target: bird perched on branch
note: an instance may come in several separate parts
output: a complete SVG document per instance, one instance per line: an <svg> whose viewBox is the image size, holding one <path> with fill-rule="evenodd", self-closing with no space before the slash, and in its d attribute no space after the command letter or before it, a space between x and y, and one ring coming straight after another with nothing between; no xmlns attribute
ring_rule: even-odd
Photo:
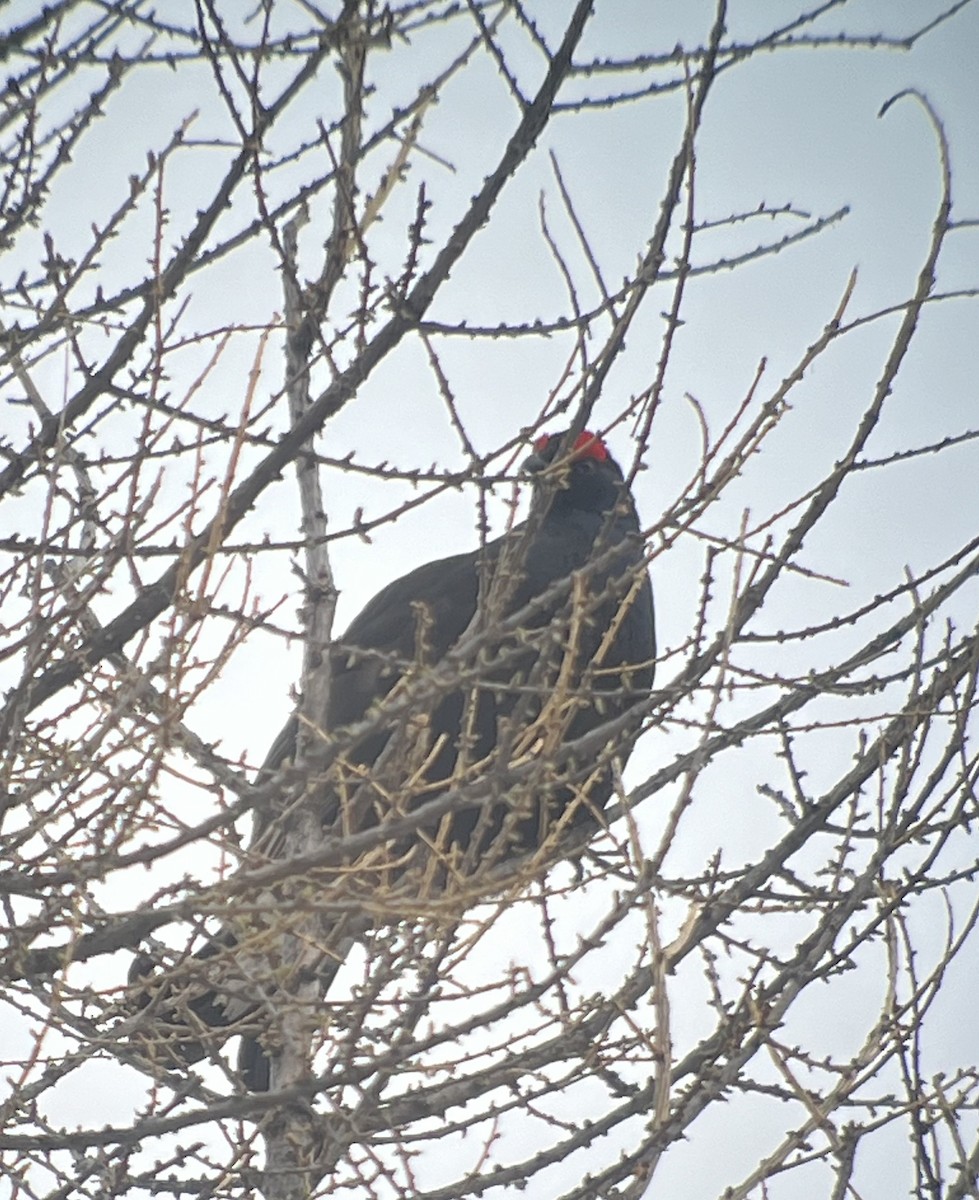
<svg viewBox="0 0 979 1200"><path fill-rule="evenodd" d="M386 924L431 900L451 901L458 911L518 869L530 872L553 861L574 831L597 826L613 790L614 769L626 761L642 721L653 678L655 647L652 594L635 505L618 466L601 437L586 431L573 440L559 433L539 438L523 468L535 477L529 520L475 551L427 563L381 589L331 647L329 704L319 723L291 718L266 756L261 778L283 779L283 802L256 816L253 863L293 857L288 832L297 812L315 812L318 846L338 849L315 868L317 897L371 900L372 911L387 896ZM259 1091L269 1087L268 1060L258 1035L268 1023L275 985L257 983L245 956L278 959L265 940L243 933L240 921L227 926L178 969L161 976L152 957L139 954L129 975L152 1027L149 1037L184 1063L197 1061L233 1032L244 1032L239 1062L246 1086ZM332 966L320 971L324 989L352 941L379 919L372 914L331 942Z"/></svg>

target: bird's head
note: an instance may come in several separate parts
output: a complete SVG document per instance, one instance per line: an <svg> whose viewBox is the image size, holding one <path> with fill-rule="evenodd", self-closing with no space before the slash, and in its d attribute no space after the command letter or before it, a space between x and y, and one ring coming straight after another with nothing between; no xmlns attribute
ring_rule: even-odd
<svg viewBox="0 0 979 1200"><path fill-rule="evenodd" d="M542 435L534 442L533 453L523 464L523 469L534 476L534 505L550 501L557 509L571 509L596 513L609 513L624 500L625 490L622 472L599 435L586 431L578 435L573 444L562 450L567 440L565 432Z"/></svg>

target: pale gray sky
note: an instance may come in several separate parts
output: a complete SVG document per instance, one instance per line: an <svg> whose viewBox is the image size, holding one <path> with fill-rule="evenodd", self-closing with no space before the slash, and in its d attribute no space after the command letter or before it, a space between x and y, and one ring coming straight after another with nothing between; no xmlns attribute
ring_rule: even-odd
<svg viewBox="0 0 979 1200"><path fill-rule="evenodd" d="M766 359L760 395L772 391L831 319L854 269L858 276L846 317L861 319L908 298L927 249L942 183L935 134L920 103L903 98L881 119L880 106L906 88L925 93L945 128L951 151L955 219L979 221L979 4L971 3L909 50L802 46L759 55L723 74L708 103L697 154L695 216L710 223L766 205L794 211L705 232L694 241L694 265L734 256L802 229L806 218L850 211L815 238L745 265L690 280L646 469L635 484L641 515L651 525L696 472L701 434L689 393L716 432L732 417ZM489 325L554 319L568 311L564 284L540 232L540 202L587 306L599 296L562 206L549 155L553 153L609 289L618 287L651 234L686 111L683 90L555 121L438 297L431 319ZM959 448L851 479L838 509L805 548L805 565L848 586L800 579L777 590L753 629L795 628L851 609L901 581L905 564L920 572L976 533L977 446L968 441ZM758 521L800 494L842 453L870 396L900 317L897 313L869 323L839 341L797 387L784 423L706 522L708 533L735 538L745 509ZM145 160L196 107L187 138L220 141L234 134L203 69L159 67L120 90L51 197L50 215L61 253L81 254ZM401 270L419 182L427 182L433 242L456 223L516 123L514 103L487 56L449 85L426 116L419 157L370 242L379 277ZM970 297L930 309L871 448L880 457L979 428L979 309ZM388 359L319 440L324 453L408 467L462 467L465 460L425 356L415 341ZM493 448L533 419L560 378L573 344L567 337L481 340L458 336L437 341L442 363L469 433L481 451ZM203 737L256 765L291 707L302 648L259 636L243 646L189 718ZM422 561L475 544L475 495L455 491L422 506L364 541L353 536L334 545L341 629L378 587ZM694 875L719 847L728 867L759 856L772 833L772 813L755 788L779 778L772 746L718 766L683 829L667 869ZM761 1100L713 1109L662 1166L654 1196L709 1197L742 1177L770 1150L778 1118ZM606 59L703 43L714 11L710 3L599 0L581 53ZM183 321L187 334L225 324L265 324L283 306L274 256L263 243L200 275ZM448 30L425 30L375 60L368 123L379 124L472 33L461 21ZM701 586L702 546L691 539L654 564L658 625L664 650L686 638ZM666 285L636 323L595 414L609 419L654 378L670 291ZM901 36L951 6L931 0L834 4L805 33L811 40L841 32ZM92 1123L91 1081L100 1073L98 1123L125 1121L146 1081L108 1063L88 1068L88 1088L65 1087L52 1118ZM168 171L169 237L180 237L209 181L227 164L228 150L217 145L176 154ZM800 1007L792 1035L841 1046L878 998L857 974L834 990L831 1011ZM324 477L334 529L386 511L412 490L334 471ZM203 415L235 414L259 335L242 333L192 402ZM108 293L154 252L151 211L104 252L98 281ZM979 1053L963 990L949 997L948 1036L928 1046L930 1070L951 1069ZM979 227L953 231L938 266L938 292L975 288L979 279ZM293 481L289 478L269 492L240 534L291 537L297 520ZM732 0L727 37L742 41L798 13L786 0ZM699 967L674 981L677 1054L701 1034ZM256 560L256 589L267 600L289 593L281 622L293 625L299 590L284 554ZM326 70L300 103L288 130L296 142L314 136L317 115L335 110L336 83ZM863 1161L889 1183L864 1195L899 1195L907 1185L905 1161L884 1132ZM538 83L542 67L520 31L504 27L503 40L526 92ZM651 734L631 766L636 779L684 745L681 730ZM775 669L803 673L847 639L838 640L771 654ZM304 266L315 273L328 223L328 201L319 198L303 236ZM191 346L172 362L172 394L181 396L210 354L210 346ZM626 90L675 74L594 75L579 85L588 94ZM0 264L4 285L10 285L44 233L39 229ZM531 0L545 37L560 28L569 3ZM313 166L305 160L267 181L272 203ZM281 385L281 362L274 347L264 362L263 396ZM51 359L37 374L51 389L63 389L64 361ZM578 1159L553 1169L554 1194L575 1183ZM226 215L225 233L250 216L247 190ZM641 821L654 842L666 810L646 805ZM387 147L366 167L365 191L391 161ZM14 24L35 6L10 4L2 20ZM625 426L611 436L623 459L630 450ZM507 515L502 492L491 511L499 529ZM103 614L114 615L125 596L103 597ZM164 483L176 493L187 483L173 470ZM158 5L189 22L189 5ZM500 959L516 953L503 925ZM788 947L800 929L787 919L782 937ZM850 753L843 741L829 742L827 754ZM783 1195L805 1195L803 1175ZM504 1133L520 1154L521 1130Z"/></svg>

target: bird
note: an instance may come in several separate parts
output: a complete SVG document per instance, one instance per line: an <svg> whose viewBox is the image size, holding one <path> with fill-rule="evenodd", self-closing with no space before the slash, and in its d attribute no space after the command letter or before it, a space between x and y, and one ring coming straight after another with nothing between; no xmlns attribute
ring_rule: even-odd
<svg viewBox="0 0 979 1200"><path fill-rule="evenodd" d="M586 430L571 438L566 431L539 436L522 468L535 481L527 520L476 550L425 563L380 590L330 647L329 703L320 721L303 726L303 741L326 751L326 767L299 789L300 804L313 806L323 830L338 837L398 825L398 832L358 863L344 863L341 884L361 896L392 894L405 909L437 896L461 907L514 867L548 865L567 835L597 828L648 710L656 657L653 597L639 517L622 471L602 437ZM237 984L214 983L215 972L232 975L241 935L226 926L185 964L180 988L161 980L153 955L137 953L130 975L140 1009L148 1010L172 1060L197 1062L232 1032L242 1032L238 1072L249 1091L269 1090L269 1060L261 1041L262 1005L239 970ZM302 724L294 714L276 738L260 770L258 780L275 781L295 771ZM255 814L251 862L282 858L287 818L272 805ZM370 923L361 920L323 974L324 991L349 945ZM427 805L433 816L412 821ZM140 1044L153 1045L152 1030Z"/></svg>

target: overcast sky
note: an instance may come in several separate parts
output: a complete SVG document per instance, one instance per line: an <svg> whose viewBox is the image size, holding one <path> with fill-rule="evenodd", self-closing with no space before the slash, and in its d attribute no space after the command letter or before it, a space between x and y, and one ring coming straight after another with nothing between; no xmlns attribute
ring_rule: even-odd
<svg viewBox="0 0 979 1200"><path fill-rule="evenodd" d="M912 47L805 45L755 57L723 73L708 103L697 153L695 212L700 222L717 222L764 207L788 212L712 229L694 241L695 266L732 258L803 229L808 219L836 217L823 231L778 254L691 279L648 456L635 488L643 521L651 526L697 471L701 445L693 396L715 432L736 412L765 361L760 394L771 392L833 317L853 271L858 272L846 319L864 318L907 300L926 253L942 187L937 138L921 102L902 98L882 117L881 106L907 88L926 96L946 131L951 153L954 219L979 221L979 4L971 3ZM561 201L552 153L609 289L619 286L651 235L686 111L683 89L557 120L504 196L429 314L435 320L490 325L555 319L569 311L565 284L541 234L541 207L588 307L600 297ZM840 508L805 548L805 565L839 583L806 580L778 590L757 624L764 631L797 627L855 607L901 580L905 566L921 572L976 532L977 445L963 445L851 480ZM146 158L194 108L200 108L188 136L215 146L175 158L168 179L173 238L194 213L200 183L224 168L233 131L203 71L160 69L136 79L112 99L52 198L50 212L62 253L80 252ZM878 378L901 314L871 321L836 343L792 394L792 412L707 523L717 536L736 537L745 508L760 521L815 483L845 448ZM454 226L518 119L496 66L486 55L445 88L424 121L423 149L371 243L382 272L398 272L421 180L428 186L431 241ZM929 310L870 450L881 457L979 428L979 310L973 297L946 301ZM415 341L387 360L318 442L325 454L410 467L462 468L466 460L424 353ZM442 364L469 434L482 452L492 450L532 421L561 377L572 344L567 339L453 338L436 339ZM340 630L379 586L425 560L474 546L478 537L476 491L453 491L364 539L349 537L334 544ZM202 736L256 766L290 710L302 646L258 637L244 647L190 717ZM732 765L678 845L671 870L693 872L722 844L731 866L760 853L771 831L755 786L770 777L771 759L747 757ZM607 59L704 43L714 6L694 0L599 0L579 56ZM702 1136L664 1163L655 1195L713 1196L765 1154L767 1133L744 1111L707 1115ZM183 320L188 333L234 323L264 325L283 307L275 260L267 245L255 245L200 277ZM377 124L473 32L458 21L448 30L420 31L410 47L375 57L368 120ZM936 0L854 0L833 6L806 31L808 38L882 33L894 41L951 7ZM607 421L655 378L669 285L637 321L595 413ZM653 566L660 638L666 651L687 637L700 586L702 545L682 544ZM334 529L388 510L414 490L336 471L324 475ZM259 335L241 334L193 403L203 415L234 414ZM953 231L939 264L937 292L979 285L978 226ZM242 536L293 537L297 507L290 477L275 488L242 527ZM744 42L796 13L786 0L732 0L727 37ZM152 226L106 247L100 281L106 292L130 278L133 259L151 254ZM265 601L287 593L281 623L297 628L298 585L283 554L255 570ZM931 1069L951 1068L979 1051L967 1004L948 1018L969 1027L932 1048ZM289 136L312 137L318 113L336 108L336 82L326 71L301 103ZM114 1091L101 1093L99 1121L122 1121L146 1082L109 1066ZM500 34L525 93L540 81L541 61L511 22ZM637 87L675 74L593 75L576 86L584 95ZM329 213L321 197L301 241L307 271L315 273ZM676 749L668 731L649 739L631 767L637 778ZM192 346L173 362L173 393L186 390L209 350ZM90 1097L65 1088L57 1119L91 1122ZM557 36L569 3L530 2L548 38ZM281 361L269 354L260 384L266 396L281 384ZM64 361L51 361L37 370L51 388L63 387ZM2 269L8 286L32 250L26 242ZM627 425L610 439L624 462L631 456ZM367 167L364 191L391 160L387 150ZM285 195L304 162L269 182ZM16 25L35 5L13 3L2 19ZM498 530L509 513L501 489L491 511ZM247 197L228 211L225 231L246 216ZM697 1036L679 1013L676 1039ZM176 493L186 482L173 473L165 482ZM120 599L106 596L105 615L115 613ZM553 1179L569 1186L577 1166ZM846 1038L843 1020L827 1036Z"/></svg>

